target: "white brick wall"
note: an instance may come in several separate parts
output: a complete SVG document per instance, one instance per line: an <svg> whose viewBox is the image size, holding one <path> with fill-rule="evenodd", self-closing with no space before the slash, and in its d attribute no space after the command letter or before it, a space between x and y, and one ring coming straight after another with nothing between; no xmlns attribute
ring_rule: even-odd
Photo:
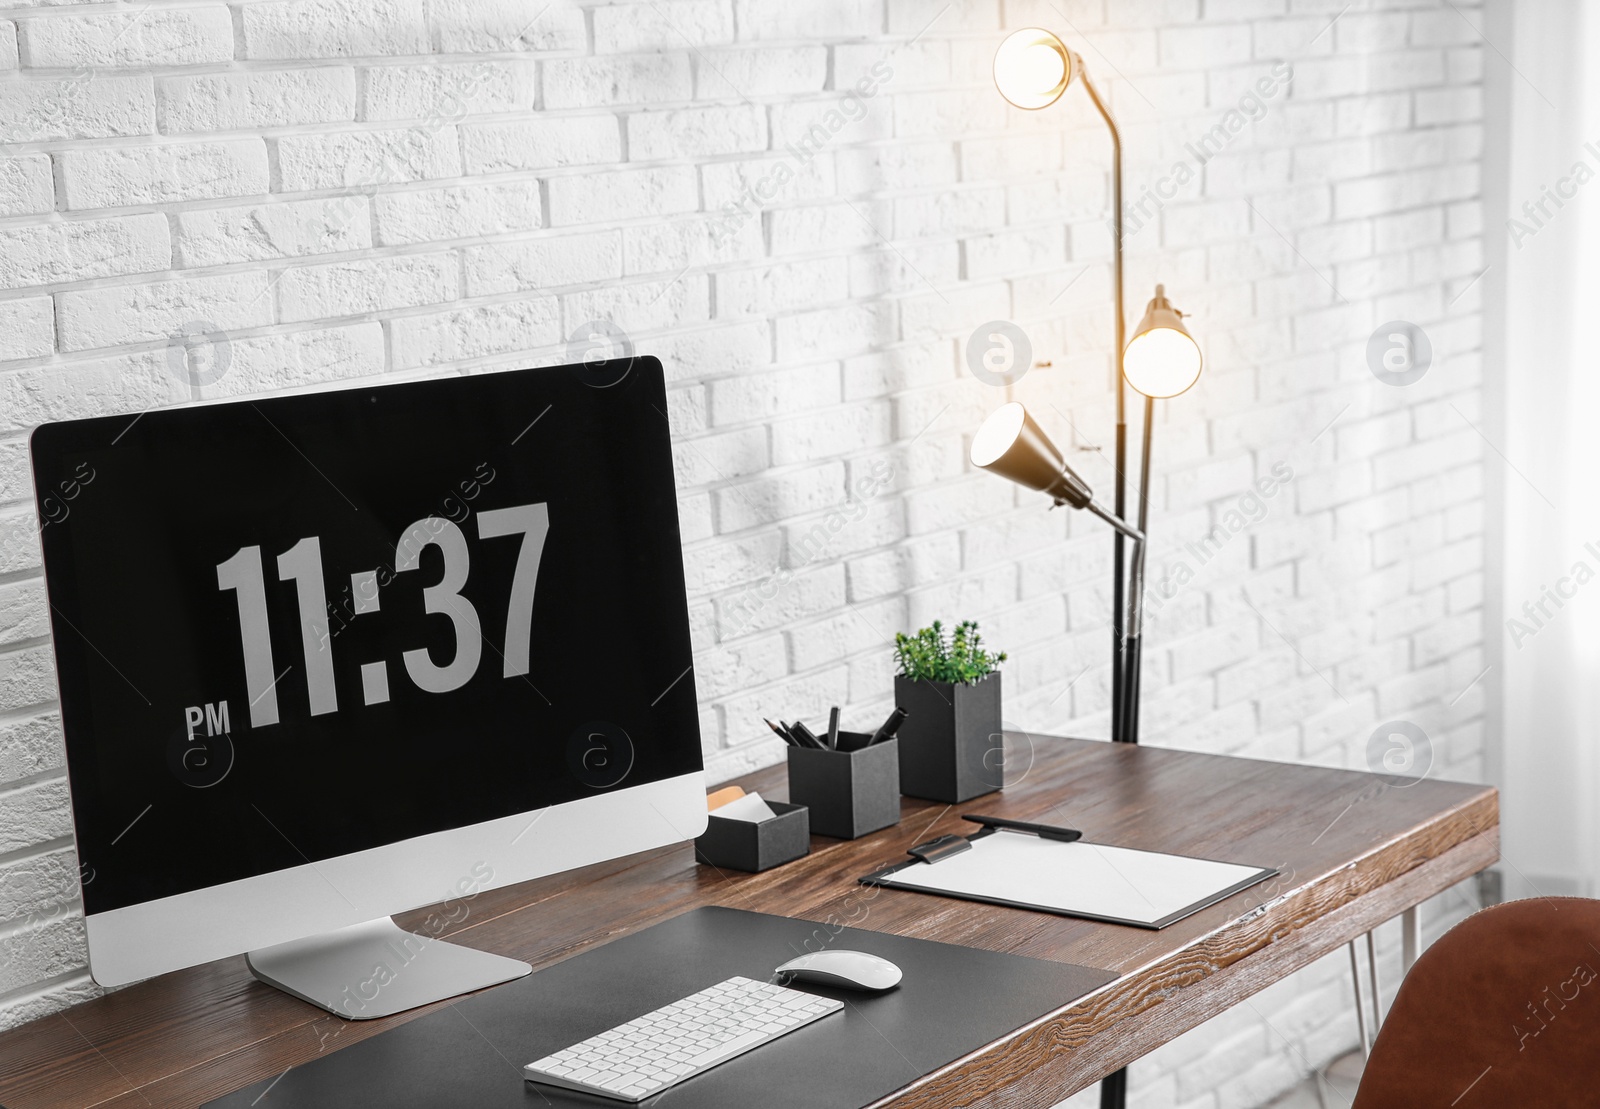
<svg viewBox="0 0 1600 1109"><path fill-rule="evenodd" d="M1167 583L1147 634L1144 742L1360 768L1376 724L1405 717L1428 730L1437 774L1482 774L1481 687L1483 562L1479 344L1481 44L1476 3L1379 2L1360 12L1333 0L690 0L539 6L508 0L159 0L125 8L0 8L0 283L0 950L0 1027L93 995L86 974L25 440L37 422L183 402L191 390L168 370L168 337L199 321L228 335L230 370L203 395L226 396L389 373L474 371L565 360L565 337L606 316L667 364L707 760L717 778L779 757L760 715L818 715L834 701L865 722L888 706L890 635L929 619L975 617L1008 652L1007 719L1036 731L1106 733L1109 539L1093 519L1052 512L964 463L966 435L1008 392L1025 399L1098 487L1110 485L1108 142L1080 89L1042 114L1007 110L988 77L1001 28L1036 23L1066 31L1122 118L1128 165L1130 311L1163 279L1208 352L1206 378L1157 414L1152 587ZM1183 1038L1134 1067L1133 1105L1204 1109L1257 1105L1355 1041L1341 954ZM1010 391L981 385L964 367L967 336L994 318L1019 321L1043 362ZM1412 387L1381 385L1365 364L1367 336L1394 318L1426 328L1437 365ZM1455 894L1431 911L1436 931L1467 904Z"/></svg>

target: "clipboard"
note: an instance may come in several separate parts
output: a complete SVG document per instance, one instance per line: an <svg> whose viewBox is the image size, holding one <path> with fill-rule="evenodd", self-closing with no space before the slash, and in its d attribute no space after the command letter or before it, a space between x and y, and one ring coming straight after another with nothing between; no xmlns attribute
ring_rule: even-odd
<svg viewBox="0 0 1600 1109"><path fill-rule="evenodd" d="M985 826L968 837L948 835L910 849L911 860L889 865L859 879L861 883L1157 930L1279 874L1276 869L1085 842L1076 830L970 815L963 818Z"/></svg>

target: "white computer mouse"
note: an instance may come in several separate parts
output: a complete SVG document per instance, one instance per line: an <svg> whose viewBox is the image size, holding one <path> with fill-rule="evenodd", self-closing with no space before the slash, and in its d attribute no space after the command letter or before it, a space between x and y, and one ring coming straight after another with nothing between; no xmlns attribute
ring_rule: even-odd
<svg viewBox="0 0 1600 1109"><path fill-rule="evenodd" d="M886 959L860 951L831 949L800 956L779 966L775 973L782 978L863 991L885 991L895 986L903 979L900 968Z"/></svg>

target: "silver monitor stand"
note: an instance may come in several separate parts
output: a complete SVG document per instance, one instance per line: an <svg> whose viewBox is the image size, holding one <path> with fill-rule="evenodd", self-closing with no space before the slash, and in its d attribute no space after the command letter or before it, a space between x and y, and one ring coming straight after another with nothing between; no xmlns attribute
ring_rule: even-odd
<svg viewBox="0 0 1600 1109"><path fill-rule="evenodd" d="M339 1016L354 1020L379 1018L437 1001L520 978L533 970L528 963L402 930L389 916L250 952L245 955L250 972L259 980Z"/></svg>

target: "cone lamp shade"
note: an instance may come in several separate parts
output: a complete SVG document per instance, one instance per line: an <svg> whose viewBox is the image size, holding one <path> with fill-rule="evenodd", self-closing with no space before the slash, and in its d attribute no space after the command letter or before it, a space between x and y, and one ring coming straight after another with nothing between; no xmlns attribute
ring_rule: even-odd
<svg viewBox="0 0 1600 1109"><path fill-rule="evenodd" d="M1063 455L1027 412L1022 403L1012 402L1000 407L988 417L973 438L969 454L973 464L1026 487L1049 495L1058 503L1081 509L1089 505L1093 495L1087 483L1068 467Z"/></svg>

